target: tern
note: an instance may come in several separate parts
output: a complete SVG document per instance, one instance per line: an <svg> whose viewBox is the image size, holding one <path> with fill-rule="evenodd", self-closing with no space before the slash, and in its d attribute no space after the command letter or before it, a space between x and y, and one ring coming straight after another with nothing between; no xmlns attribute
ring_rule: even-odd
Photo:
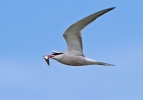
<svg viewBox="0 0 143 100"><path fill-rule="evenodd" d="M115 66L112 64L110 64L95 60L90 59L85 57L83 53L82 39L81 34L81 30L85 28L85 27L96 19L100 16L114 9L116 7L113 7L109 8L99 11L88 16L80 20L73 24L68 28L67 29L64 33L63 36L65 38L67 45L67 50L68 51L64 52L53 51L53 54L49 55L45 55L44 58L48 65L50 65L49 60L50 58L56 60L61 63L66 65L73 66L79 66L92 65L96 65L111 66Z"/></svg>

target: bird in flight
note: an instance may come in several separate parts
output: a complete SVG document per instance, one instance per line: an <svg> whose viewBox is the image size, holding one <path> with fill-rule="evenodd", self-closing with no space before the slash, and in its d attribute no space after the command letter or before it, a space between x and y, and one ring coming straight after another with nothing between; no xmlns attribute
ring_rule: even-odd
<svg viewBox="0 0 143 100"><path fill-rule="evenodd" d="M50 65L49 60L50 58L56 60L61 63L66 65L73 66L77 66L92 65L96 65L111 66L115 66L112 64L110 64L102 62L95 60L90 59L85 57L83 53L82 39L81 34L81 30L85 28L86 26L92 22L97 18L102 15L114 9L116 7L111 7L113 8L108 8L97 12L90 15L80 20L73 24L68 28L67 29L64 33L63 36L65 38L67 45L67 50L68 51L64 52L53 51L53 54L49 55L45 55L44 58L48 65Z"/></svg>

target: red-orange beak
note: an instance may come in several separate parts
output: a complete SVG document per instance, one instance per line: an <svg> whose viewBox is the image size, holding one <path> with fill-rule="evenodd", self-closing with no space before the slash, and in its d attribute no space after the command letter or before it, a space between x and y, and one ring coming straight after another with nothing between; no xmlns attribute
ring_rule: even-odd
<svg viewBox="0 0 143 100"><path fill-rule="evenodd" d="M51 55L48 55L47 54L48 58L51 58L55 56Z"/></svg>

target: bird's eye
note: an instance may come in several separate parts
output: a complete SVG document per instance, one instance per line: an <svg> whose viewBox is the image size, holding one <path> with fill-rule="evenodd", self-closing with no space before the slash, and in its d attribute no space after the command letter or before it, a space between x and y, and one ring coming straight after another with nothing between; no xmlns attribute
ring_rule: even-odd
<svg viewBox="0 0 143 100"><path fill-rule="evenodd" d="M55 53L51 54L56 56L57 55L64 54L62 53Z"/></svg>

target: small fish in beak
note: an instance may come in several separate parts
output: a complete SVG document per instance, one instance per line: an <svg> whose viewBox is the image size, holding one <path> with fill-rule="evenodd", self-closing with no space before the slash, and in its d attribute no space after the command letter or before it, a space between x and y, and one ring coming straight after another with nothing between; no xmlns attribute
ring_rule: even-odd
<svg viewBox="0 0 143 100"><path fill-rule="evenodd" d="M46 55L47 56L43 56L49 67L50 67L49 57Z"/></svg>
<svg viewBox="0 0 143 100"><path fill-rule="evenodd" d="M49 58L52 58L54 56L52 55L46 55L44 56L43 56L48 65L49 67L50 65Z"/></svg>

